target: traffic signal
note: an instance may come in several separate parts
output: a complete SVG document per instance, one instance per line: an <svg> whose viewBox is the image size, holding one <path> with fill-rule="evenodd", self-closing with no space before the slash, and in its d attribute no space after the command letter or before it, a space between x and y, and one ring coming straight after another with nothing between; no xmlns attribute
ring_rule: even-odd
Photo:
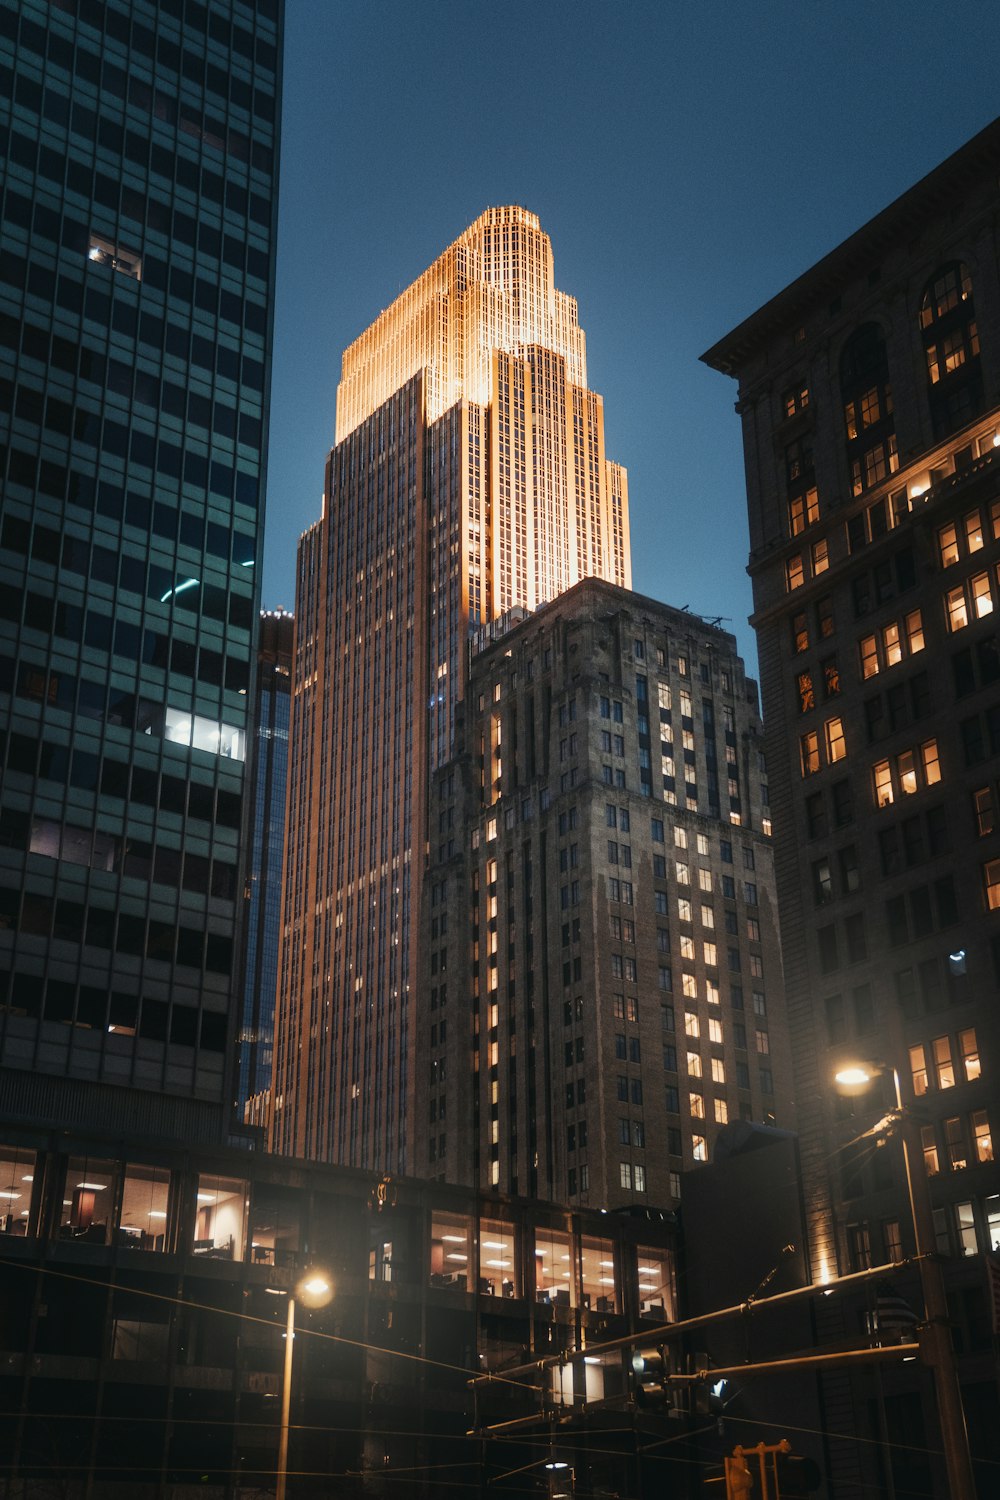
<svg viewBox="0 0 1000 1500"><path fill-rule="evenodd" d="M714 1381L709 1374L706 1379L693 1382L691 1406L694 1415L722 1417L724 1404L722 1393L725 1381ZM694 1353L688 1356L688 1370L691 1375L708 1371L710 1362L707 1353Z"/></svg>
<svg viewBox="0 0 1000 1500"><path fill-rule="evenodd" d="M634 1395L637 1406L649 1408L666 1408L672 1404L669 1380L670 1373L668 1356L663 1346L635 1351L632 1358Z"/></svg>
<svg viewBox="0 0 1000 1500"><path fill-rule="evenodd" d="M799 1500L812 1494L820 1487L821 1475L818 1465L811 1458L790 1452L778 1452L775 1456L775 1486L771 1500Z"/></svg>

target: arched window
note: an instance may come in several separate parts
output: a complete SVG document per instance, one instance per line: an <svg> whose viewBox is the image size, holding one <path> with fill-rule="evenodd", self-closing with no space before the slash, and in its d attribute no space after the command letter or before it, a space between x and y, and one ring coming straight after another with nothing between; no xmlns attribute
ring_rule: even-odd
<svg viewBox="0 0 1000 1500"><path fill-rule="evenodd" d="M898 469L898 463L892 398L885 341L878 324L868 323L857 329L845 346L840 360L840 379L845 425L846 446L851 475L852 492L855 496L876 484Z"/></svg>
<svg viewBox="0 0 1000 1500"><path fill-rule="evenodd" d="M940 267L926 287L921 303L919 318L928 374L930 406L935 439L939 441L972 421L982 409L983 390L972 283L967 267L956 260Z"/></svg>

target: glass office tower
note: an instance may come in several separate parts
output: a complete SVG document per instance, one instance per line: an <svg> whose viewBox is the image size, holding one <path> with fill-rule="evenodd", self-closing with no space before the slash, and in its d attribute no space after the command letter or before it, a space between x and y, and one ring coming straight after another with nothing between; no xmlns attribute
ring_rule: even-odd
<svg viewBox="0 0 1000 1500"><path fill-rule="evenodd" d="M232 981L246 733L256 615L274 274L281 0L0 0L0 137L6 162L0 266L0 435L3 483L0 524L0 1113L202 1137L218 1133L231 1097Z"/></svg>
<svg viewBox="0 0 1000 1500"><path fill-rule="evenodd" d="M245 942L243 951L244 977L242 987L243 1014L239 1040L236 1103L239 1118L248 1124L266 1126L270 1104L276 988L277 984L283 851L286 819L294 616L280 609L261 614L256 673L255 711L248 748L248 816Z"/></svg>

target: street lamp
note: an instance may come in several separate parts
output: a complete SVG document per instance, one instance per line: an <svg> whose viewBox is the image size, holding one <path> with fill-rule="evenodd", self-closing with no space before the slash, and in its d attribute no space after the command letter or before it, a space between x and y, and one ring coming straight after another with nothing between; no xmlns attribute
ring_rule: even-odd
<svg viewBox="0 0 1000 1500"><path fill-rule="evenodd" d="M296 1285L288 1297L282 1392L281 1422L276 1479L276 1500L286 1500L290 1407L292 1381L296 1296L308 1308L324 1307L331 1299L333 1292L332 1284L324 1271L313 1268Z"/></svg>
<svg viewBox="0 0 1000 1500"><path fill-rule="evenodd" d="M932 1370L941 1428L946 1470L951 1500L977 1500L956 1361L949 1331L947 1296L941 1267L934 1254L933 1214L926 1175L914 1165L922 1160L922 1152L913 1138L914 1123L910 1110L903 1105L898 1069L881 1064L843 1066L834 1077L847 1092L859 1092L881 1072L892 1072L896 1110L886 1117L886 1125L898 1123L902 1146L911 1220L927 1323L921 1351Z"/></svg>

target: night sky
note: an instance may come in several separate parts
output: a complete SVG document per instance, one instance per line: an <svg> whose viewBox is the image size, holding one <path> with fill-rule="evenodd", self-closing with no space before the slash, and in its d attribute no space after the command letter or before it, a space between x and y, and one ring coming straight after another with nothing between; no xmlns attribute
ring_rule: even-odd
<svg viewBox="0 0 1000 1500"><path fill-rule="evenodd" d="M263 604L294 607L295 540L320 513L324 461L332 440L341 350L489 204L520 203L535 211L553 240L556 286L576 296L587 339L589 384L605 397L607 453L629 471L634 588L727 624L753 664L741 442L733 382L698 363L704 350L988 123L996 112L1000 8L957 0L947 7L925 0L688 0L530 0L287 0L278 275Z"/></svg>

